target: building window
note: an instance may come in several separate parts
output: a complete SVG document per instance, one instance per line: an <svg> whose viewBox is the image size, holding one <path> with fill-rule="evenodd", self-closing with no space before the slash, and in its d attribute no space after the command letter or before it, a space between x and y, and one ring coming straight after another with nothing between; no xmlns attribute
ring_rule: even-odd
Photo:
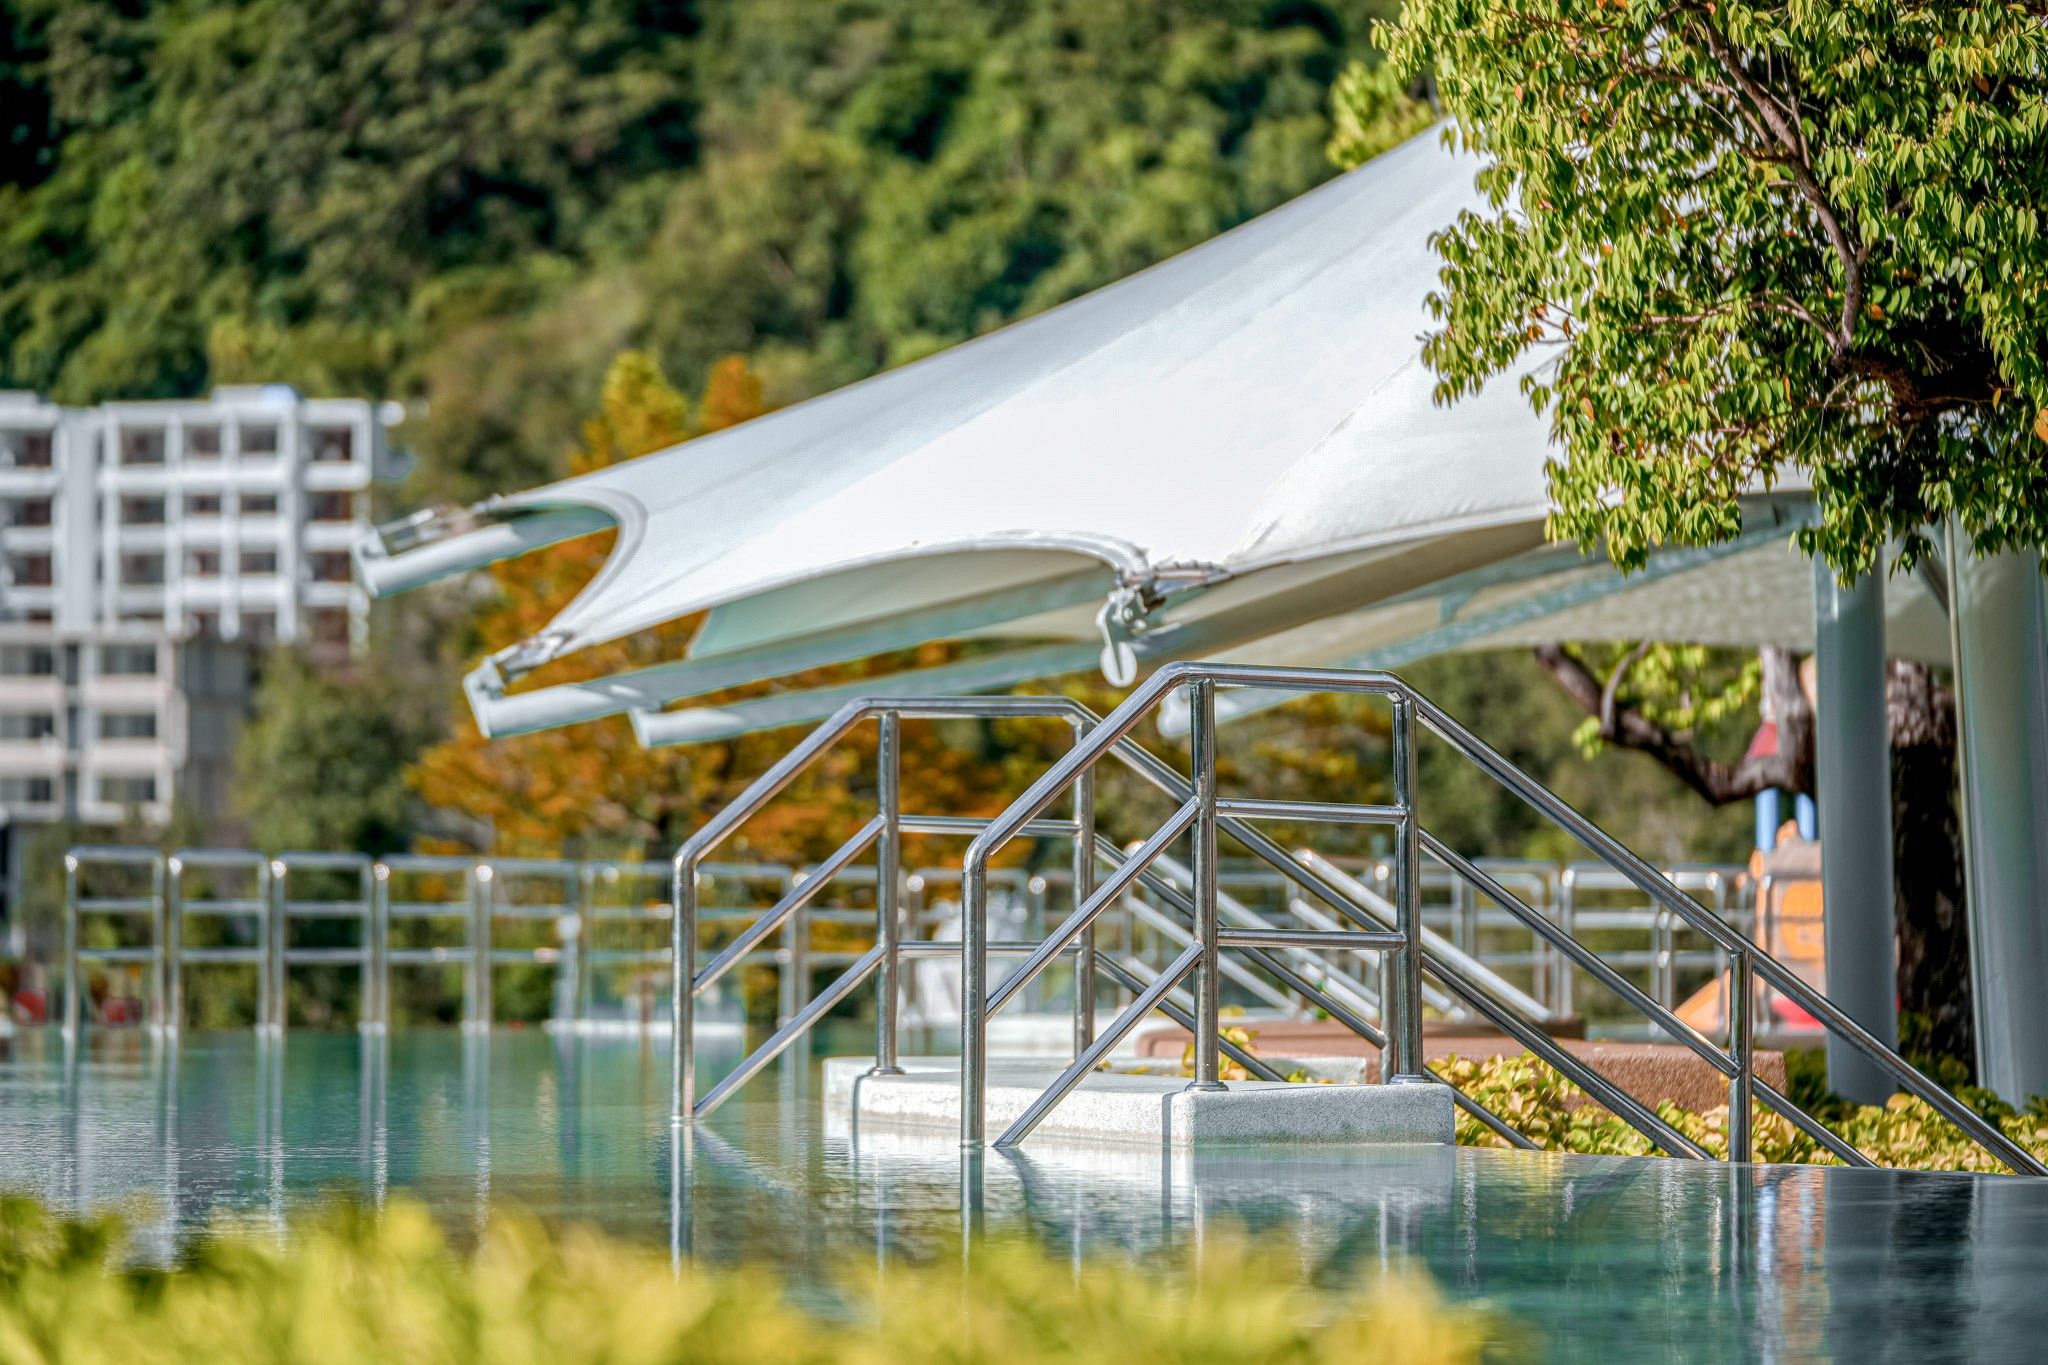
<svg viewBox="0 0 2048 1365"><path fill-rule="evenodd" d="M242 613L240 629L242 638L257 646L267 646L275 642L277 637L277 626L275 614L270 612L252 611Z"/></svg>
<svg viewBox="0 0 2048 1365"><path fill-rule="evenodd" d="M50 468L52 461L52 435L47 430L0 430L0 467L27 468Z"/></svg>
<svg viewBox="0 0 2048 1365"><path fill-rule="evenodd" d="M11 579L14 585L21 587L47 587L53 584L53 557L48 553L30 553L13 556L10 561Z"/></svg>
<svg viewBox="0 0 2048 1365"><path fill-rule="evenodd" d="M273 516L277 514L279 505L278 495L274 493L243 493L240 500L240 511L245 516Z"/></svg>
<svg viewBox="0 0 2048 1365"><path fill-rule="evenodd" d="M220 617L217 611L194 611L186 613L190 631L195 635L203 638L216 639L220 637Z"/></svg>
<svg viewBox="0 0 2048 1365"><path fill-rule="evenodd" d="M323 583L346 583L352 580L351 558L347 551L319 551L310 555L314 580Z"/></svg>
<svg viewBox="0 0 2048 1365"><path fill-rule="evenodd" d="M0 712L0 740L29 741L54 737L56 730L56 719L54 714L46 712Z"/></svg>
<svg viewBox="0 0 2048 1365"><path fill-rule="evenodd" d="M308 496L308 517L313 522L344 523L352 521L354 516L354 499L350 493L338 491L317 491Z"/></svg>
<svg viewBox="0 0 2048 1365"><path fill-rule="evenodd" d="M321 463L345 463L353 458L353 431L345 427L338 428L322 427L312 431L313 461Z"/></svg>
<svg viewBox="0 0 2048 1365"><path fill-rule="evenodd" d="M0 676L27 677L49 677L57 675L56 654L54 648L38 645L0 645Z"/></svg>
<svg viewBox="0 0 2048 1365"><path fill-rule="evenodd" d="M243 456L256 457L275 456L279 451L278 428L271 424L251 424L240 427L240 452Z"/></svg>
<svg viewBox="0 0 2048 1365"><path fill-rule="evenodd" d="M165 458L165 438L163 429L158 427L122 429L119 439L120 463L124 466L163 465Z"/></svg>
<svg viewBox="0 0 2048 1365"><path fill-rule="evenodd" d="M343 608L324 607L312 609L306 614L310 638L315 645L326 648L347 648L350 643L350 620L348 611Z"/></svg>
<svg viewBox="0 0 2048 1365"><path fill-rule="evenodd" d="M109 774L98 777L99 798L103 803L127 805L152 803L156 800L157 784L154 775L116 775Z"/></svg>
<svg viewBox="0 0 2048 1365"><path fill-rule="evenodd" d="M11 525L26 527L50 527L53 520L53 500L47 497L18 499L13 502L10 514Z"/></svg>
<svg viewBox="0 0 2048 1365"><path fill-rule="evenodd" d="M125 712L108 711L99 713L97 731L100 740L154 740L158 735L157 716L153 711Z"/></svg>
<svg viewBox="0 0 2048 1365"><path fill-rule="evenodd" d="M99 653L99 672L104 675L117 676L155 676L158 671L158 651L154 645L144 644L101 645Z"/></svg>
<svg viewBox="0 0 2048 1365"><path fill-rule="evenodd" d="M0 803L17 804L51 804L54 799L54 782L48 777L0 776Z"/></svg>
<svg viewBox="0 0 2048 1365"><path fill-rule="evenodd" d="M160 553L134 553L120 556L120 581L125 586L153 587L163 585L165 578L164 556Z"/></svg>
<svg viewBox="0 0 2048 1365"><path fill-rule="evenodd" d="M184 515L188 517L216 517L222 514L222 496L217 492L189 492L184 495L183 504Z"/></svg>
<svg viewBox="0 0 2048 1365"><path fill-rule="evenodd" d="M125 525L161 525L165 522L166 500L161 496L127 496L120 500L119 514L121 523Z"/></svg>
<svg viewBox="0 0 2048 1365"><path fill-rule="evenodd" d="M276 574L278 567L278 555L274 549L246 549L241 552L239 563L240 573L245 576L267 576Z"/></svg>
<svg viewBox="0 0 2048 1365"><path fill-rule="evenodd" d="M186 447L188 456L200 459L217 459L222 455L221 428L214 425L198 425L186 428Z"/></svg>
<svg viewBox="0 0 2048 1365"><path fill-rule="evenodd" d="M185 574L194 578L217 578L221 571L221 551L213 548L195 548L187 551L185 558Z"/></svg>

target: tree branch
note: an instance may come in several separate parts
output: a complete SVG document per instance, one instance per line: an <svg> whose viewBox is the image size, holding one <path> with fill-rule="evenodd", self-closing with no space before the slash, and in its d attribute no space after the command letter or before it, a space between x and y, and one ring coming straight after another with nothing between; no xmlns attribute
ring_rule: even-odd
<svg viewBox="0 0 2048 1365"><path fill-rule="evenodd" d="M1639 645L1604 684L1584 663L1557 643L1536 646L1535 657L1575 701L1601 722L1601 738L1610 744L1650 755L1711 805L1727 805L1774 789L1813 793L1813 711L1799 685L1797 661L1789 651L1769 648L1760 650L1765 701L1777 723L1778 742L1775 754L1749 757L1734 768L1712 758L1644 716L1637 708L1616 705L1615 694L1624 675L1649 647Z"/></svg>
<svg viewBox="0 0 2048 1365"><path fill-rule="evenodd" d="M1856 320L1861 311L1864 288L1861 272L1868 248L1855 246L1810 166L1803 129L1790 123L1782 106L1751 78L1716 26L1703 15L1695 15L1705 46L1728 78L1748 102L1750 110L1744 111L1762 142L1777 144L1780 154L1770 158L1785 166L1820 220L1821 227L1844 269L1844 296L1838 331L1832 339L1837 354L1845 352L1853 345Z"/></svg>

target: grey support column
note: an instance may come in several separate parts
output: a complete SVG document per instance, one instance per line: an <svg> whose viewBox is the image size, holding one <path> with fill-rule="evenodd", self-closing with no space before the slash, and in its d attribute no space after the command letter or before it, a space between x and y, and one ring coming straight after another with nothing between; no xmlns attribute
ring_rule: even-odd
<svg viewBox="0 0 2048 1365"><path fill-rule="evenodd" d="M2048 1090L2048 634L2038 553L1976 557L1965 550L1951 557L1964 810L1968 821L1968 900L1980 1083L2014 1103Z"/></svg>
<svg viewBox="0 0 2048 1365"><path fill-rule="evenodd" d="M1826 563L1816 560L1816 649L1818 665L1816 751L1823 880L1827 995L1888 1047L1897 1044L1896 975L1889 740L1886 710L1883 579L1874 571L1843 589ZM1831 1037L1827 1042L1828 1084L1841 1096L1862 1103L1882 1103L1896 1089L1888 1077L1849 1044Z"/></svg>

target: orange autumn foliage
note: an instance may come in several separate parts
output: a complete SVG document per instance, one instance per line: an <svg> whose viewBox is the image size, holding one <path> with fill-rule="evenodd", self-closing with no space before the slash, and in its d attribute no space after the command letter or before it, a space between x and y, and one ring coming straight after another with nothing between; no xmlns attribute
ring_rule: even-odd
<svg viewBox="0 0 2048 1365"><path fill-rule="evenodd" d="M650 750L640 747L623 716L529 734L485 740L462 705L456 734L425 752L408 776L426 802L489 824L493 852L510 856L557 856L568 846L596 854L663 856L794 743L795 732L764 733L726 742ZM600 414L588 422L570 467L576 474L643 455L761 415L761 384L741 356L729 357L713 369L693 432L687 399L670 385L651 356L631 351L616 359L604 382ZM978 732L970 745L923 722L904 725L905 808L929 812L992 815L1066 743L1049 722L1004 722ZM757 858L804 860L829 853L873 808L874 730L868 726L834 749L746 826L731 848ZM614 533L604 532L550 546L492 566L495 592L475 623L483 647L494 652L540 632L596 573L613 545ZM682 658L701 618L690 617L551 662L522 681L523 688L581 681ZM862 676L946 662L954 647L940 644L864 663L820 669L782 683L754 685L704 700L727 701L784 689L834 685ZM951 845L912 853L958 855Z"/></svg>

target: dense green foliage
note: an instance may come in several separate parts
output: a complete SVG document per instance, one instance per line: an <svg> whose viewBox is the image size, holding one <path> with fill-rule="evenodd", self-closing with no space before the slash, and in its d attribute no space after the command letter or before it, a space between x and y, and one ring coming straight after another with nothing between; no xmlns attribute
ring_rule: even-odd
<svg viewBox="0 0 2048 1365"><path fill-rule="evenodd" d="M408 437L425 460L415 491L462 497L505 490L556 474L605 365L627 345L651 349L681 388L696 392L721 356L748 354L778 405L952 343L1131 272L1302 191L1326 175L1327 89L1346 62L1365 54L1369 18L1392 10L1386 0L583 0L544 6L500 0L377 0L338 8L311 0L5 0L0 3L0 87L11 138L0 151L0 387L38 388L69 401L190 394L220 380L284 380L315 390L427 400Z"/></svg>
<svg viewBox="0 0 2048 1365"><path fill-rule="evenodd" d="M791 1303L767 1274L688 1265L673 1271L667 1256L579 1230L552 1235L530 1219L498 1210L473 1255L455 1255L425 1210L400 1200L379 1215L339 1206L297 1226L281 1247L274 1236L226 1231L202 1241L183 1268L119 1271L120 1227L112 1221L71 1222L19 1199L0 1201L0 1358L24 1364L62 1361L185 1362L321 1361L413 1365L511 1362L778 1365L949 1365L1232 1361L1247 1365L1292 1365L1383 1360L1412 1365L1463 1365L1502 1343L1504 1325L1483 1308L1446 1302L1419 1271L1378 1272L1338 1294L1304 1285L1296 1258L1259 1252L1212 1231L1192 1268L1097 1261L1078 1274L1071 1260L1018 1246L985 1246L963 1270L957 1257L930 1267L890 1266L885 1299L875 1267L848 1268L843 1289L849 1312L828 1321Z"/></svg>
<svg viewBox="0 0 2048 1365"><path fill-rule="evenodd" d="M1481 176L1492 203L1439 238L1446 274L1434 307L1444 326L1425 345L1446 398L1541 356L1523 388L1551 421L1565 453L1553 467L1554 531L1633 566L1653 545L1724 540L1738 529L1737 493L1800 463L1811 473L1824 520L1801 540L1844 573L1870 566L1897 536L1908 560L1923 547L1922 528L1953 512L1981 550L2048 542L2048 245L2038 221L2048 182L2048 21L2038 4L1785 0L1609 0L1412 0L1385 39L1399 64L1433 70L1461 140L1494 162Z"/></svg>

